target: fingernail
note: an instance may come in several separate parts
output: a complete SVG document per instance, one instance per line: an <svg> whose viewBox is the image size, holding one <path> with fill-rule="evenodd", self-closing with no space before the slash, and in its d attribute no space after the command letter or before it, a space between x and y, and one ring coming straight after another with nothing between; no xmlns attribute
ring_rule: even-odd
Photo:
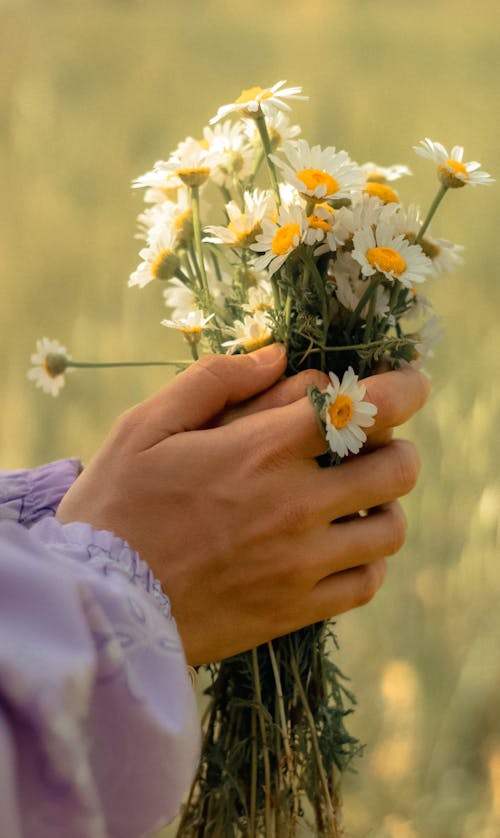
<svg viewBox="0 0 500 838"><path fill-rule="evenodd" d="M269 365L274 364L283 359L286 353L285 346L279 343L275 343L266 346L252 353L251 356L253 358L254 362L260 365Z"/></svg>

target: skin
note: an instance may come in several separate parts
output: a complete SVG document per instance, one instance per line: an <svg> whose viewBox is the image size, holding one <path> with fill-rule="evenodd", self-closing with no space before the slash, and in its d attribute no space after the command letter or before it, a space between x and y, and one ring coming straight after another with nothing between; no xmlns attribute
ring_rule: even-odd
<svg viewBox="0 0 500 838"><path fill-rule="evenodd" d="M313 370L279 382L287 363L282 346L275 345L245 356L205 356L155 395L122 416L99 452L63 499L56 516L63 522L83 521L123 537L148 563L167 591L189 663L196 665L226 657L307 625L369 602L381 585L386 571L385 558L401 549L407 524L397 499L413 489L420 466L415 446L406 441L391 441L392 428L403 423L421 407L428 395L428 379L413 369L385 373L366 379L367 400L377 404L378 412L363 453L332 469L320 469L315 458L325 451L325 442L305 393L312 383L324 389L328 378ZM370 510L361 518L357 510Z"/></svg>

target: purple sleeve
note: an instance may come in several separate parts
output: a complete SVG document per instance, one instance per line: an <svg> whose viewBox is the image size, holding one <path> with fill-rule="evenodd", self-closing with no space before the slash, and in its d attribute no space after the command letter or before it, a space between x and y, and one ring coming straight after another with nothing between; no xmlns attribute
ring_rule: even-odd
<svg viewBox="0 0 500 838"><path fill-rule="evenodd" d="M63 525L47 515L29 530L13 521L0 522L0 833L3 838L129 838L136 838L172 820L193 776L199 755L199 727L195 701L179 636L167 600L150 570L125 543L110 533L94 531L89 525L77 523Z"/></svg>
<svg viewBox="0 0 500 838"><path fill-rule="evenodd" d="M44 516L49 515L53 516L63 496L68 490L82 469L81 463L76 458L58 461L44 465L34 470L0 471L0 521L7 519L16 521L28 527Z"/></svg>

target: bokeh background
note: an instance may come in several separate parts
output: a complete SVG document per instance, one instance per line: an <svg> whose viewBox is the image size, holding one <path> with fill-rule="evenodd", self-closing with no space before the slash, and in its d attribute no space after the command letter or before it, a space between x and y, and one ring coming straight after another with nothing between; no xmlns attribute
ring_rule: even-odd
<svg viewBox="0 0 500 838"><path fill-rule="evenodd" d="M293 113L309 141L346 148L355 159L410 163L416 177L401 183L402 196L427 206L436 188L432 165L414 155L410 147L424 136L466 148L466 159L479 159L493 175L500 175L499 131L500 91L499 0L406 0L330 0L240 3L223 0L172 2L161 0L0 0L0 291L1 467L25 467L72 454L88 460L118 413L165 383L164 370L75 372L57 401L34 389L25 378L36 337L57 337L78 360L162 358L178 354L180 346L159 323L164 311L159 287L128 289L125 282L137 263L135 220L143 195L130 192L130 181L168 153L186 134L198 135L217 107L254 83L267 86L282 78L303 86L311 102L298 104ZM359 701L350 729L368 745L364 756L344 782L346 835L350 838L493 838L500 835L500 389L498 186L449 193L433 231L466 245L466 266L433 286L432 297L445 322L446 338L429 365L434 391L427 407L405 432L419 444L423 462L420 484L405 504L410 523L408 545L391 563L387 584L370 606L339 619L340 665L350 676Z"/></svg>

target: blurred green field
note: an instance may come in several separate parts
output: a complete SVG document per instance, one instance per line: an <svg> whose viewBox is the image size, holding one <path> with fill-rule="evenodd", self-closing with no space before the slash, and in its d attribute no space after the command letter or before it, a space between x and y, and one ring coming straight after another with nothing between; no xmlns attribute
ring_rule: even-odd
<svg viewBox="0 0 500 838"><path fill-rule="evenodd" d="M22 467L73 454L88 460L118 412L157 389L166 379L163 370L75 372L57 401L36 391L24 377L37 336L57 337L78 360L162 358L184 350L159 324L164 311L159 287L126 289L126 280L138 262L134 220L143 204L128 184L191 132L195 137L220 105L254 83L267 86L282 78L302 86L311 99L293 112L309 141L346 148L356 161L408 162L416 176L403 182L402 196L426 206L436 190L431 166L413 154L410 147L426 135L447 145L464 144L467 159L479 159L493 175L499 177L500 17L497 0L472 4L466 0L326 0L241 4L218 0L181 3L155 0L0 0L0 147L2 198L0 205L0 376L2 380L0 454L1 468ZM431 297L445 320L446 337L430 366L434 393L425 411L406 431L420 446L423 465L420 484L406 503L410 524L407 548L393 560L385 587L370 606L339 619L340 667L349 673L360 703L350 727L368 746L357 771L344 782L346 837L359 838L494 838L500 835L500 380L498 186L487 189L463 189L449 195L434 226L435 232L466 245L466 267L436 284Z"/></svg>

